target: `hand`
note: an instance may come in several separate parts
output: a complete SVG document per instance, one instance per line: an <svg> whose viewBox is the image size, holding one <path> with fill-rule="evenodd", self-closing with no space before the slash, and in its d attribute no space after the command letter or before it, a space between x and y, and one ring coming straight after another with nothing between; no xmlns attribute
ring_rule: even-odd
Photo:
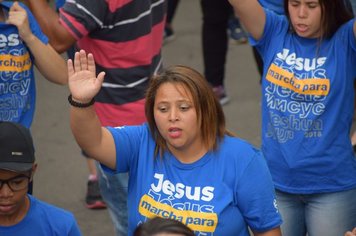
<svg viewBox="0 0 356 236"><path fill-rule="evenodd" d="M25 9L19 5L17 1L13 3L13 4L9 11L9 15L7 20L6 23L15 25L18 28L19 34L22 40L26 42L32 38L30 37L34 37L30 28L29 25L27 13Z"/></svg>
<svg viewBox="0 0 356 236"><path fill-rule="evenodd" d="M68 71L68 76L69 88L72 95L73 100L82 103L89 103L92 99L99 91L103 82L105 73L101 71L96 78L96 71L94 57L90 52L88 56L84 50L80 50L80 52L75 52L74 64L70 58L67 63Z"/></svg>
<svg viewBox="0 0 356 236"><path fill-rule="evenodd" d="M351 233L351 231L347 231L344 236L356 236L356 226L352 231Z"/></svg>

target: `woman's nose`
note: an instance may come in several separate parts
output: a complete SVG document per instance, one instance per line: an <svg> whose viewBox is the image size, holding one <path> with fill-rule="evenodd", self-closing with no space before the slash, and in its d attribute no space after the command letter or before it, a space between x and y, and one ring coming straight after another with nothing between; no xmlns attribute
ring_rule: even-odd
<svg viewBox="0 0 356 236"><path fill-rule="evenodd" d="M169 117L170 121L175 121L179 120L178 116L178 112L174 109L173 108L170 112L170 113Z"/></svg>

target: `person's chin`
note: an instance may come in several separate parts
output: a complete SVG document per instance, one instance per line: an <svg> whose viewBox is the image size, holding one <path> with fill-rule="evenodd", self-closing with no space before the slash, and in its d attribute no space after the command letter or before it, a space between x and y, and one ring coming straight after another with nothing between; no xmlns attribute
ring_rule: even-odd
<svg viewBox="0 0 356 236"><path fill-rule="evenodd" d="M11 215L15 210L15 205L0 205L0 216Z"/></svg>

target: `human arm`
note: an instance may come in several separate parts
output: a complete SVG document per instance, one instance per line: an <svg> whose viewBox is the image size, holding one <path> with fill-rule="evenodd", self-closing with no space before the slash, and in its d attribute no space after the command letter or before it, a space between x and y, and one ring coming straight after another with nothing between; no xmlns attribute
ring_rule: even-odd
<svg viewBox="0 0 356 236"><path fill-rule="evenodd" d="M356 227L351 231L347 231L345 234L345 236L356 236Z"/></svg>
<svg viewBox="0 0 356 236"><path fill-rule="evenodd" d="M244 157L251 157L245 159L247 162L237 164L243 167L238 173L235 190L235 195L238 209L240 210L247 224L254 234L255 235L262 236L280 235L280 231L279 226L283 223L278 209L273 181L266 162L261 152L255 149L249 147L245 148L241 146L241 152ZM241 162L240 158L235 159Z"/></svg>
<svg viewBox="0 0 356 236"><path fill-rule="evenodd" d="M265 24L266 20L266 16L264 10L257 0L229 0L230 4L233 6L234 10L239 17L240 20L245 27L246 29L255 40L259 40L262 37Z"/></svg>
<svg viewBox="0 0 356 236"><path fill-rule="evenodd" d="M115 170L116 164L116 153L114 140L110 132L106 128L101 126L100 122L96 114L93 106L82 108L72 106L70 109L70 124L72 132L78 144L88 155L110 168ZM89 103L99 91L103 82L105 73L101 71L96 78L96 71L94 59L92 54L86 55L85 50L75 53L74 64L72 60L68 60L67 64L68 68L69 87L73 100L80 103Z"/></svg>
<svg viewBox="0 0 356 236"><path fill-rule="evenodd" d="M280 227L276 228L275 228L265 232L259 232L253 231L254 236L279 236L283 235L281 233Z"/></svg>
<svg viewBox="0 0 356 236"><path fill-rule="evenodd" d="M65 61L49 44L44 44L40 39L35 36L31 30L29 22L28 14L24 8L20 6L18 2L15 2L10 9L8 18L6 23L15 25L18 29L19 35L26 44L35 59L35 64L38 69L45 78L52 82L59 84L67 84L68 80Z"/></svg>
<svg viewBox="0 0 356 236"><path fill-rule="evenodd" d="M76 41L76 40L68 31L59 21L59 16L57 12L48 4L46 0L25 0L24 2L28 5L41 27L42 31L46 34L49 39L49 42L56 51L60 53L64 52L72 46Z"/></svg>

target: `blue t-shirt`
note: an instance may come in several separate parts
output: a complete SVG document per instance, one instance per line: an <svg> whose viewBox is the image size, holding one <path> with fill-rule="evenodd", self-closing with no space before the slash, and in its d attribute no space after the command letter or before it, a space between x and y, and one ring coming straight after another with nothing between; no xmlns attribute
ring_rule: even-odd
<svg viewBox="0 0 356 236"><path fill-rule="evenodd" d="M0 235L19 236L79 236L81 235L80 231L73 214L60 208L54 206L41 201L37 199L30 195L27 195L30 201L30 207L27 214L18 224L11 226L0 226Z"/></svg>
<svg viewBox="0 0 356 236"><path fill-rule="evenodd" d="M216 152L210 151L197 161L190 164L184 164L179 161L169 152L164 153L163 157L154 157L155 142L152 138L148 126L145 124L141 126L129 126L117 128L108 128L114 137L117 153L117 167L116 172L129 172L128 198L129 220L129 231L128 235L132 235L137 225L154 216L179 220L195 231L196 235L249 235L247 225L257 231L266 231L281 225L281 219L276 204L272 180L263 156L249 144L237 138L225 136ZM106 171L111 172L109 168L103 167Z"/></svg>
<svg viewBox="0 0 356 236"><path fill-rule="evenodd" d="M346 23L331 37L321 42L317 39L303 38L294 33L290 33L288 20L283 16L279 16L270 11L266 11L266 24L262 38L257 42L251 39L252 44L256 46L263 58L264 64L264 72L262 84L262 150L269 166L276 188L289 193L304 193L304 194L341 191L356 188L356 162L350 142L350 131L354 109L354 79L356 75L356 42L353 30L354 19Z"/></svg>
<svg viewBox="0 0 356 236"><path fill-rule="evenodd" d="M20 123L28 128L30 127L34 116L36 95L36 88L33 67L34 58L32 56L30 51L20 37L16 26L8 24L4 22L0 22L0 120L5 121L10 121ZM41 32L40 28L35 19L27 7L20 3L22 7L26 9L30 26L32 33L44 43L48 44L48 38ZM0 3L0 5L7 13L14 2L9 2L5 1Z"/></svg>
<svg viewBox="0 0 356 236"><path fill-rule="evenodd" d="M58 9L64 5L65 1L66 0L55 0L56 9Z"/></svg>

